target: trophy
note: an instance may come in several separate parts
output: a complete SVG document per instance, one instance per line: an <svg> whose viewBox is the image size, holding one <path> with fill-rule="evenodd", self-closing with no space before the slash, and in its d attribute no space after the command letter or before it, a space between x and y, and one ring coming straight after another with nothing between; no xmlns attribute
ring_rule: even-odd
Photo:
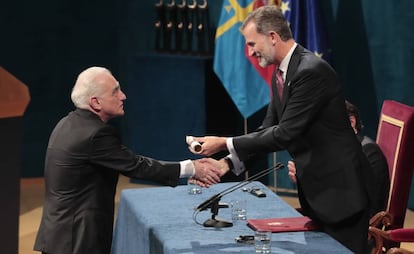
<svg viewBox="0 0 414 254"><path fill-rule="evenodd" d="M209 38L210 40L209 22L207 0L204 0L203 3L198 5L198 18L197 31L198 47L198 51L205 54L210 52L210 47Z"/></svg>
<svg viewBox="0 0 414 254"><path fill-rule="evenodd" d="M188 50L191 52L196 52L197 50L195 45L197 45L194 40L196 39L195 27L197 23L197 0L193 0L193 3L191 4L188 3L187 6L188 26L187 24L187 40Z"/></svg>
<svg viewBox="0 0 414 254"><path fill-rule="evenodd" d="M164 46L163 39L164 41L163 35L164 31L163 27L165 22L163 0L160 0L159 2L155 4L156 13L157 15L157 19L154 25L156 30L155 43L155 49L158 51L163 50L165 45Z"/></svg>
<svg viewBox="0 0 414 254"><path fill-rule="evenodd" d="M182 0L181 4L177 4L176 13L176 40L175 46L176 44L176 50L179 52L184 52L187 50L187 46L185 42L186 40L187 34L187 30L186 28L188 24L187 9L186 0Z"/></svg>
<svg viewBox="0 0 414 254"><path fill-rule="evenodd" d="M174 51L175 49L175 41L174 43L175 35L175 16L176 9L175 0L171 0L171 2L165 5L165 12L164 43L165 49L169 50L170 51Z"/></svg>

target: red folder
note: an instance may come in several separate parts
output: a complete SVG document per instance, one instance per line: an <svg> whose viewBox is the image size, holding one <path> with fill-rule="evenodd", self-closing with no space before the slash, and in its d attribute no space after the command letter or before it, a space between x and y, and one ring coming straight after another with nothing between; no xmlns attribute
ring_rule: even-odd
<svg viewBox="0 0 414 254"><path fill-rule="evenodd" d="M247 219L247 225L251 228L256 231L284 232L307 231L315 231L319 229L319 226L307 216L302 216L298 217L291 217L277 218L255 219Z"/></svg>

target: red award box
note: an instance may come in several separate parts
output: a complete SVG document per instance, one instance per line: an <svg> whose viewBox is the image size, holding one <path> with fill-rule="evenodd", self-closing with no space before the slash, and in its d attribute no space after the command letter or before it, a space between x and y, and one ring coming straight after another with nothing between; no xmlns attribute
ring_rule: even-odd
<svg viewBox="0 0 414 254"><path fill-rule="evenodd" d="M251 228L256 231L260 231L283 232L306 231L315 231L319 229L318 225L307 216L302 216L298 217L291 217L277 218L255 219L251 219L247 220L247 225Z"/></svg>

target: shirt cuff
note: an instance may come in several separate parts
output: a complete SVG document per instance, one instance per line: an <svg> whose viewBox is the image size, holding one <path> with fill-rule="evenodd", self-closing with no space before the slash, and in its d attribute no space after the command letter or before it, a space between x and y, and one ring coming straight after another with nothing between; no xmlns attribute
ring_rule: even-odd
<svg viewBox="0 0 414 254"><path fill-rule="evenodd" d="M238 176L239 175L243 172L245 171L245 166L243 162L241 161L240 160L235 149L234 148L233 142L233 138L227 138L226 141L227 148L230 154L226 157L229 158L231 160L234 168L232 170L233 173Z"/></svg>
<svg viewBox="0 0 414 254"><path fill-rule="evenodd" d="M191 177L195 175L195 168L193 162L190 160L183 160L185 161L180 161L180 178L186 178Z"/></svg>

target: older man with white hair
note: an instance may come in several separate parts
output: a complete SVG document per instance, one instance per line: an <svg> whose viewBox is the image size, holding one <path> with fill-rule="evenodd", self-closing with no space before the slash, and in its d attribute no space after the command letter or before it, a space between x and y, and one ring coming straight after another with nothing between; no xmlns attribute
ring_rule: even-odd
<svg viewBox="0 0 414 254"><path fill-rule="evenodd" d="M123 103L126 99L126 95L122 91L118 82L107 68L97 67L91 67L82 72L78 77L72 91L71 97L76 109L61 120L57 124L50 137L46 155L45 168L45 178L46 186L43 214L34 249L43 253L54 254L84 253L91 254L110 254L113 228L114 210L114 198L119 174L138 179L146 179L172 186L176 186L180 177L195 177L199 183L205 186L219 182L220 171L215 160L206 158L194 161L168 162L137 155L122 144L120 138L115 129L107 123L110 119L124 115Z"/></svg>

